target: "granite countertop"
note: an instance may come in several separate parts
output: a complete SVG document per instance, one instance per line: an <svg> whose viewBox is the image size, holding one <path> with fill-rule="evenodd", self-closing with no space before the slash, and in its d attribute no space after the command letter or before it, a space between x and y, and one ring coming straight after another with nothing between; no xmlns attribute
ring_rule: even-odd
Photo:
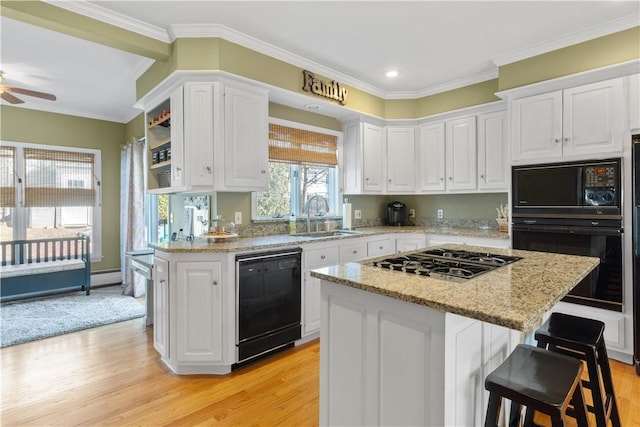
<svg viewBox="0 0 640 427"><path fill-rule="evenodd" d="M417 226L375 226L356 229L356 233L337 236L330 236L319 238L314 238L298 234L288 235L290 234L251 237L241 237L232 241L217 243L211 243L204 239L196 238L193 242L181 241L149 244L149 246L159 251L180 253L181 252L238 252L262 249L270 249L301 244L376 235L400 233L427 233L492 238L509 239L508 234L493 230L485 230L470 228L444 228Z"/></svg>
<svg viewBox="0 0 640 427"><path fill-rule="evenodd" d="M521 260L461 283L381 269L367 265L370 261L332 266L311 271L311 276L332 282L384 295L409 302L526 332L530 332L539 325L544 314L550 309L592 270L600 263L598 258L506 249L501 249L447 244L442 246L446 248L519 256Z"/></svg>

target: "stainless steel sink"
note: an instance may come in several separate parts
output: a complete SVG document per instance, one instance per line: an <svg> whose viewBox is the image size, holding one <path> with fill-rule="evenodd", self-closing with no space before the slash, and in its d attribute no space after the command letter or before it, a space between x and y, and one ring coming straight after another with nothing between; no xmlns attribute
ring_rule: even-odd
<svg viewBox="0 0 640 427"><path fill-rule="evenodd" d="M297 236L305 237L318 238L334 237L352 235L357 235L362 234L362 232L347 230L335 230L333 231L325 231L305 233L296 233Z"/></svg>

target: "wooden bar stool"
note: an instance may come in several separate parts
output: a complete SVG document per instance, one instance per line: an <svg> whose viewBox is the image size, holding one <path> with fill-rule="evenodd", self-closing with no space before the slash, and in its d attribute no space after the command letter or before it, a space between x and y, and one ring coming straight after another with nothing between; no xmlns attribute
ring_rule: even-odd
<svg viewBox="0 0 640 427"><path fill-rule="evenodd" d="M528 411L524 426L533 426L533 411L539 411L550 416L554 427L563 426L565 415L569 409L569 402L573 404L573 414L576 418L579 427L588 426L587 413L580 380L583 369L582 363L574 358L520 343L501 365L488 375L485 381L485 387L490 393L485 423L485 427L496 427L498 423L503 398L512 400L510 426L518 426L520 419L520 405L526 406Z"/></svg>
<svg viewBox="0 0 640 427"><path fill-rule="evenodd" d="M535 333L535 338L538 342L538 347L545 348L558 353L569 355L586 362L589 380L582 380L583 387L591 392L593 404L587 406L588 410L595 414L597 426L602 427L607 426L609 419L614 427L620 427L620 420L614 392L609 362L604 339L604 323L596 320L559 313L552 313L550 317Z"/></svg>

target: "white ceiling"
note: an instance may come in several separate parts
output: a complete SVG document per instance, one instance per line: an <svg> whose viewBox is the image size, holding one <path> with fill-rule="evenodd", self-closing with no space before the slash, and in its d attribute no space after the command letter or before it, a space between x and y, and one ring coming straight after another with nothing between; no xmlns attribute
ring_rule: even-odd
<svg viewBox="0 0 640 427"><path fill-rule="evenodd" d="M640 2L636 1L440 1L288 1L72 1L48 0L52 4L168 42L178 37L219 36L382 97L390 99L419 97L497 77L497 66L579 42L640 25ZM0 21L1 38L0 68L5 74L5 83L56 94L58 101L44 101L24 96L23 107L123 122L135 117L135 80L152 64L151 60L2 17ZM401 74L391 81L383 74L393 67Z"/></svg>

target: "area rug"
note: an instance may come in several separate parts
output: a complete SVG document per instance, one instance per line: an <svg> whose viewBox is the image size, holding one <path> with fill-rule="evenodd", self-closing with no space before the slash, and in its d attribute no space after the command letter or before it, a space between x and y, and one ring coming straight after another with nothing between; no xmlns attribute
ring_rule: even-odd
<svg viewBox="0 0 640 427"><path fill-rule="evenodd" d="M104 325L141 317L145 316L145 309L135 298L118 294L97 292L90 295L73 295L20 302L4 303L0 306L0 318L1 324L0 347L4 347Z"/></svg>

